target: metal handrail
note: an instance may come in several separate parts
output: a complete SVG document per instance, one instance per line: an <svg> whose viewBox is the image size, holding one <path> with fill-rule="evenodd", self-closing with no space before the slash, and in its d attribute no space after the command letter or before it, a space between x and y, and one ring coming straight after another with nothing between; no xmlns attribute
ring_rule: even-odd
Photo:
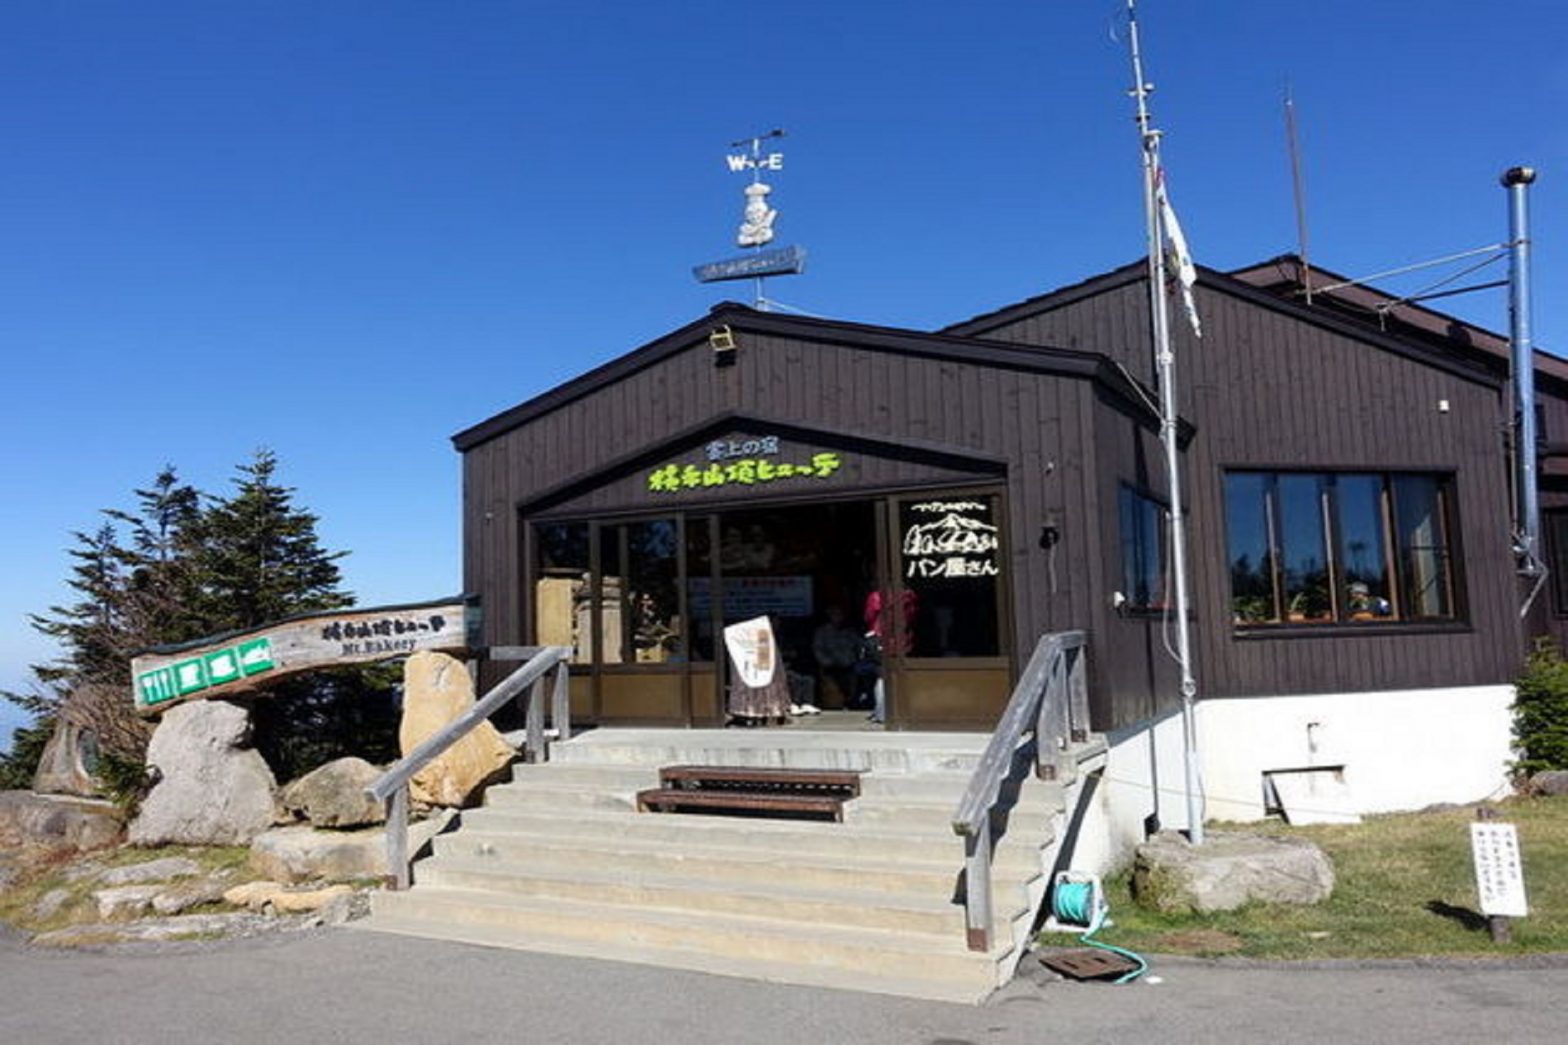
<svg viewBox="0 0 1568 1045"><path fill-rule="evenodd" d="M543 689L546 675L555 670L552 714L558 739L570 739L570 718L568 662L573 651L566 646L508 648L509 659L527 659L525 663L458 717L414 748L365 789L366 796L387 803L387 823L388 885L395 889L406 889L410 883L407 837L410 780L424 767L511 700L524 700L527 731L524 759L531 762L548 760L544 726Z"/></svg>
<svg viewBox="0 0 1568 1045"><path fill-rule="evenodd" d="M965 839L965 901L968 944L970 950L989 951L992 925L991 869L992 844L991 815L1017 754L1029 735L1034 735L1036 774L1043 779L1068 782L1076 764L1067 755L1072 745L1087 740L1086 634L1080 630L1047 634L1040 639L955 811L951 827Z"/></svg>

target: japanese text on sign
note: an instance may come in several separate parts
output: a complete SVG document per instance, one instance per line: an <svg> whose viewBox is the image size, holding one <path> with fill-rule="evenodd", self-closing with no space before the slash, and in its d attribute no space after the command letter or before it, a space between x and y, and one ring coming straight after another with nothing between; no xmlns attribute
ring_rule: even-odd
<svg viewBox="0 0 1568 1045"><path fill-rule="evenodd" d="M1471 823L1471 841L1479 903L1482 913L1489 916L1524 917L1528 914L1520 850L1515 825L1493 821Z"/></svg>
<svg viewBox="0 0 1568 1045"><path fill-rule="evenodd" d="M812 456L809 463L743 458L732 460L724 464L714 461L705 467L695 464L668 464L650 473L647 479L648 490L655 492L675 492L696 488L762 484L789 479L829 477L843 465L837 453L823 452Z"/></svg>
<svg viewBox="0 0 1568 1045"><path fill-rule="evenodd" d="M941 515L935 520L913 524L906 529L902 544L906 578L972 578L997 576L999 572L995 554L999 547L998 528L982 519L990 514L988 505L977 502L949 502L935 501L909 505L911 512Z"/></svg>

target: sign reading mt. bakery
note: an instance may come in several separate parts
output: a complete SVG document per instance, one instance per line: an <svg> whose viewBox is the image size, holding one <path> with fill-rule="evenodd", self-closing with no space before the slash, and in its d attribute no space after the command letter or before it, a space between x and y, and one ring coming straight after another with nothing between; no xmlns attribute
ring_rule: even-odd
<svg viewBox="0 0 1568 1045"><path fill-rule="evenodd" d="M647 474L646 488L653 493L674 493L694 489L733 486L751 486L806 479L827 479L844 465L838 453L830 452L801 452L782 445L776 435L710 441L702 447L704 459L699 461L667 463Z"/></svg>
<svg viewBox="0 0 1568 1045"><path fill-rule="evenodd" d="M148 652L132 659L135 707L142 713L157 713L177 701L215 697L261 688L280 678L319 668L383 660L423 650L459 651L467 648L476 609L459 598L411 605L332 611L265 625L254 630Z"/></svg>

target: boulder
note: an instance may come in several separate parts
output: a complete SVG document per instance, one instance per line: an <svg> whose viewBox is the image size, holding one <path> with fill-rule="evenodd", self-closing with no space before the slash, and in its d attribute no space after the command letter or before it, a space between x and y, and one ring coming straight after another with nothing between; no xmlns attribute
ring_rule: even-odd
<svg viewBox="0 0 1568 1045"><path fill-rule="evenodd" d="M1568 794L1568 770L1546 770L1534 774L1530 779L1530 791L1540 795L1557 796Z"/></svg>
<svg viewBox="0 0 1568 1045"><path fill-rule="evenodd" d="M243 746L249 738L249 717L244 708L224 700L203 700L170 707L156 729L148 746L147 761L160 775L129 831L131 844L151 846L165 844L223 845L245 844L272 824L276 781L259 753Z"/></svg>
<svg viewBox="0 0 1568 1045"><path fill-rule="evenodd" d="M404 670L404 701L399 733L400 751L405 755L469 709L474 704L473 683L462 661L443 653L419 650L407 659ZM483 721L414 776L411 782L411 798L417 803L432 806L459 807L478 788L510 764L514 753L494 727Z"/></svg>
<svg viewBox="0 0 1568 1045"><path fill-rule="evenodd" d="M121 812L109 802L61 796L39 795L24 791L0 791L0 850L32 846L60 852L84 851L109 846L118 841L123 825Z"/></svg>
<svg viewBox="0 0 1568 1045"><path fill-rule="evenodd" d="M195 861L184 857L168 857L114 868L106 871L100 876L100 882L106 886L115 886L166 881L177 878L194 876L200 873L201 868Z"/></svg>
<svg viewBox="0 0 1568 1045"><path fill-rule="evenodd" d="M1210 831L1203 846L1194 848L1182 835L1166 831L1137 848L1132 886L1135 899L1142 906L1166 913L1230 911L1249 902L1314 904L1329 898L1334 886L1334 871L1327 855L1305 838Z"/></svg>
<svg viewBox="0 0 1568 1045"><path fill-rule="evenodd" d="M42 794L61 794L82 797L97 797L98 787L94 775L98 758L98 744L96 733L61 716L56 722L55 728L41 755L33 780L32 791Z"/></svg>
<svg viewBox="0 0 1568 1045"><path fill-rule="evenodd" d="M360 758L346 757L325 764L287 785L282 792L281 803L290 813L302 817L315 827L326 828L356 827L384 822L386 815L383 803L369 798L364 790L382 774L375 766Z"/></svg>
<svg viewBox="0 0 1568 1045"><path fill-rule="evenodd" d="M250 869L257 874L283 882L297 882L320 879L339 881L384 877L388 872L384 829L378 827L352 831L320 830L303 825L272 829L258 836L251 844ZM411 824L409 828L409 851L412 859L448 823L451 813Z"/></svg>

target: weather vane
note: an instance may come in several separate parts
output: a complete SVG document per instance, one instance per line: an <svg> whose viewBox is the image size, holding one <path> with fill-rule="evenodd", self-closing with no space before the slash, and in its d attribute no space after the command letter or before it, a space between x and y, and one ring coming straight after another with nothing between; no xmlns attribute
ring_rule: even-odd
<svg viewBox="0 0 1568 1045"><path fill-rule="evenodd" d="M779 151L763 151L764 143L785 136L781 128L730 143L730 148L746 151L726 153L725 160L730 171L736 173L750 172L751 178L744 191L745 203L735 242L740 246L752 249L751 253L698 266L692 270L700 283L750 278L755 280L755 308L766 311L768 303L763 293L763 279L768 276L798 274L804 270L805 252L802 247L792 246L763 250L775 237L774 225L779 213L768 201L773 187L762 180L762 171L780 172L784 167L784 154Z"/></svg>

